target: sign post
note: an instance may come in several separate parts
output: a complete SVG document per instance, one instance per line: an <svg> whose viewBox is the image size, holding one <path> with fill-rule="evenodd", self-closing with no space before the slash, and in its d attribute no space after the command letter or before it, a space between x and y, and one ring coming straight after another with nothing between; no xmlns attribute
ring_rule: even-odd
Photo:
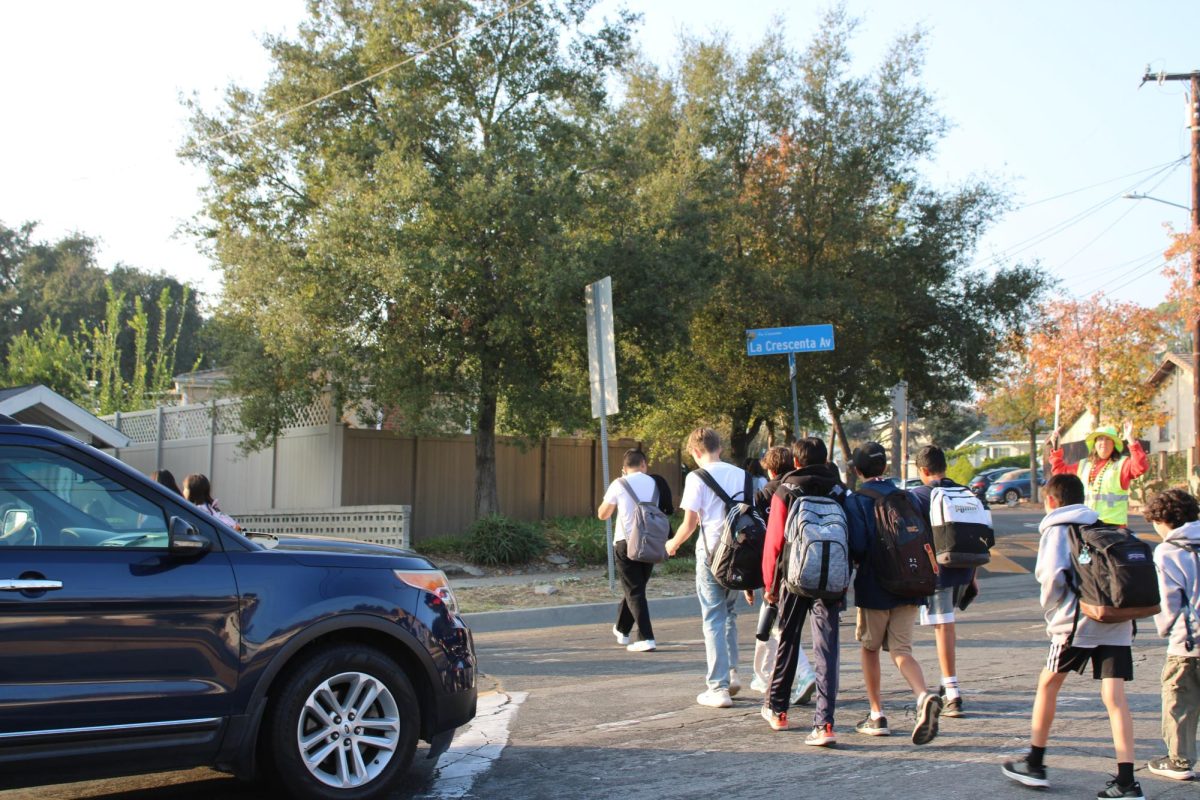
<svg viewBox="0 0 1200 800"><path fill-rule="evenodd" d="M752 356L787 354L793 409L793 438L799 437L799 421L796 379L797 375L795 356L796 352L828 352L834 350L834 333L832 324L815 325L746 330L747 355Z"/></svg>
<svg viewBox="0 0 1200 800"><path fill-rule="evenodd" d="M607 416L619 412L617 389L615 353L615 334L613 321L611 277L607 277L588 285L585 290L585 299L587 311L587 327L591 405L592 416L600 420L602 478L601 483L605 490L609 483ZM615 570L612 519L611 515L605 522L609 588L611 592L615 591Z"/></svg>

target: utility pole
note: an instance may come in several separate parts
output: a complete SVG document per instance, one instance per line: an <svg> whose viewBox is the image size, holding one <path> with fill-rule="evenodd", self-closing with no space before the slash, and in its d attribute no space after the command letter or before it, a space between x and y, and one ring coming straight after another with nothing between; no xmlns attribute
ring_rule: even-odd
<svg viewBox="0 0 1200 800"><path fill-rule="evenodd" d="M1188 100L1188 126L1191 132L1191 232L1193 237L1192 258L1192 269L1193 285L1200 289L1200 69L1187 73L1165 73L1151 74L1148 67L1142 79L1142 84L1149 82L1190 81L1190 96ZM1191 465L1200 465L1200 315L1195 315L1191 321L1192 341L1193 420L1194 436Z"/></svg>

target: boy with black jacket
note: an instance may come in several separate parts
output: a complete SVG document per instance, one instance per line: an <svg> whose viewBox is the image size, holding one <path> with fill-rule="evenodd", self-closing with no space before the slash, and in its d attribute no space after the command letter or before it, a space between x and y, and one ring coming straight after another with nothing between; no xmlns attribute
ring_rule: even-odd
<svg viewBox="0 0 1200 800"><path fill-rule="evenodd" d="M766 603L778 603L780 637L769 692L761 713L774 730L786 730L790 691L801 655L801 635L805 618L811 609L817 695L813 729L805 741L808 746L828 746L837 742L834 730L834 711L838 686L839 617L845 600L816 600L789 592L781 579L779 561L784 546L785 526L789 509L799 495L831 497L840 505L844 502L845 492L835 468L828 464L828 454L824 442L818 438L806 438L793 443L793 455L798 468L782 477L778 490L772 498L763 557L764 599Z"/></svg>

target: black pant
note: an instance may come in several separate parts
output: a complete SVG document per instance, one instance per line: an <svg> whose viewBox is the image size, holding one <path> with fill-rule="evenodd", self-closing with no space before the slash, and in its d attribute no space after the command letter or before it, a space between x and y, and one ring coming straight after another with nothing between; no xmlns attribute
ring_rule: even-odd
<svg viewBox="0 0 1200 800"><path fill-rule="evenodd" d="M653 564L631 560L627 556L627 544L624 539L614 544L615 565L624 595L619 605L616 628L623 635L629 635L636 620L638 630L639 640L650 640L654 638L646 595L646 588L653 569Z"/></svg>
<svg viewBox="0 0 1200 800"><path fill-rule="evenodd" d="M817 696L814 714L814 725L833 724L838 685L839 621L842 600L831 601L815 600L790 593L786 588L781 588L779 603L779 619L780 637L769 692L769 706L778 713L787 710L798 664L804 620L811 609L814 652L813 665Z"/></svg>

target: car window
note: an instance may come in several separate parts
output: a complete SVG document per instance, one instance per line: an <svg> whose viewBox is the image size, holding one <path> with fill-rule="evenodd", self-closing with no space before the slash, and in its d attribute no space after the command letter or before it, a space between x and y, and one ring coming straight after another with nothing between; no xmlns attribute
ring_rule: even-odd
<svg viewBox="0 0 1200 800"><path fill-rule="evenodd" d="M54 451L25 446L0 446L0 547L120 547L163 548L167 547L167 520L163 509L130 488L83 464Z"/></svg>

